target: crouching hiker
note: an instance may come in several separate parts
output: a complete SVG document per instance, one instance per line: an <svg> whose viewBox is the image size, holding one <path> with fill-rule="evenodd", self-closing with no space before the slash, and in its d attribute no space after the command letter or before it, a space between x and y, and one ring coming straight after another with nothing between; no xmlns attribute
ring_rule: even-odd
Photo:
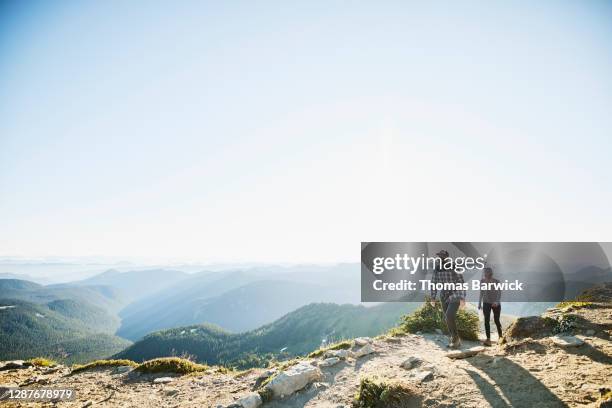
<svg viewBox="0 0 612 408"><path fill-rule="evenodd" d="M493 311L494 319L498 334L498 338L502 338L502 328L500 320L501 308L500 300L501 296L501 291L498 289L481 289L478 308L483 310L486 336L486 339L483 344L487 346L491 346L490 319L491 311ZM484 277L481 281L481 283L499 283L499 280L493 278L493 272L492 268L488 267L484 269Z"/></svg>
<svg viewBox="0 0 612 408"><path fill-rule="evenodd" d="M460 307L463 307L465 303L466 292L463 287L464 281L463 276L454 270L454 266L449 258L448 251L442 250L436 254L440 259L433 271L431 297L432 304L435 308L435 301L438 291L435 287L437 283L449 283L452 285L446 285L447 289L440 290L440 299L445 321L447 325L450 337L449 348L459 348L461 345L456 322L456 315Z"/></svg>

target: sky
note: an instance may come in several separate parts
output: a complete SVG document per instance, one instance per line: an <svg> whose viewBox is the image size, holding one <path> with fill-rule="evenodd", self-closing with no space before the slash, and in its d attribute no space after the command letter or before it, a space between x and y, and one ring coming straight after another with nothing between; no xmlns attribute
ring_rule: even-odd
<svg viewBox="0 0 612 408"><path fill-rule="evenodd" d="M612 241L612 160L612 4L603 1L439 2L382 1L226 2L88 2L7 1L0 4L0 256L86 256L141 257L210 262L327 262L358 261L360 241Z"/></svg>

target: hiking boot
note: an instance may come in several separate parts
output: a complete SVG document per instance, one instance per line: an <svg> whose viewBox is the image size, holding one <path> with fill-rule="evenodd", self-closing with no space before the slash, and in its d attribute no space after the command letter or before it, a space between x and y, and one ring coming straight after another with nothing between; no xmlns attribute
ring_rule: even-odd
<svg viewBox="0 0 612 408"><path fill-rule="evenodd" d="M483 343L484 346L491 346L492 344L490 340L491 339L486 339Z"/></svg>

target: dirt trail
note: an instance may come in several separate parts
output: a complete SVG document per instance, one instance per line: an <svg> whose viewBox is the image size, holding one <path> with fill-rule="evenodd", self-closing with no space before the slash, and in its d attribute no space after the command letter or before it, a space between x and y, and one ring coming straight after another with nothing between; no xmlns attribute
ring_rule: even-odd
<svg viewBox="0 0 612 408"><path fill-rule="evenodd" d="M380 338L373 341L375 353L356 359L350 358L333 366L322 368L323 379L286 398L264 404L263 408L337 408L350 406L358 389L361 377L372 376L416 384L425 407L598 407L599 387L612 388L612 303L605 303L596 308L581 308L577 310L551 311L548 315L570 317L575 324L572 334L585 343L575 347L565 347L554 342L552 337L545 335L538 339L519 338L504 346L493 346L472 357L456 360L447 357L447 338L442 335L430 334ZM74 401L56 403L0 403L7 406L110 407L226 407L255 389L256 380L266 370L254 369L237 375L216 373L191 375L176 377L169 384L154 384L153 380L165 374L139 376L112 368L91 370L69 376L69 368L50 369L31 367L26 369L0 371L0 386L75 388L77 397ZM415 357L422 361L415 368L405 369L401 364L410 357ZM476 342L465 342L462 348L466 349L480 344ZM304 360L316 364L322 360Z"/></svg>

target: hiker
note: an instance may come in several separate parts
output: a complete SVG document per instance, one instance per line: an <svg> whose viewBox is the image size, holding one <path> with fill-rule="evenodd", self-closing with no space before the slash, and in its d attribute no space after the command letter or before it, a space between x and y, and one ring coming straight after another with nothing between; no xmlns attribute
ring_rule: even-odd
<svg viewBox="0 0 612 408"><path fill-rule="evenodd" d="M501 308L500 300L501 296L501 291L498 289L491 289L485 290L481 289L480 294L478 307L479 311L482 307L485 321L486 340L482 343L486 346L491 346L490 321L490 316L492 310L493 312L495 325L497 326L498 338L502 338L502 328L500 320ZM481 279L481 283L499 283L499 280L493 278L493 269L487 266L484 270L484 278Z"/></svg>
<svg viewBox="0 0 612 408"><path fill-rule="evenodd" d="M459 308L464 306L465 303L466 291L461 287L464 283L463 276L454 270L454 265L448 260L449 254L446 250L442 250L436 254L440 260L439 265L436 263L433 273L432 282L434 284L431 291L431 303L435 308L435 302L438 291L435 287L435 283L453 283L454 288L440 290L440 300L444 316L448 329L450 337L449 348L458 348L462 345L459 337L456 322L456 315Z"/></svg>

